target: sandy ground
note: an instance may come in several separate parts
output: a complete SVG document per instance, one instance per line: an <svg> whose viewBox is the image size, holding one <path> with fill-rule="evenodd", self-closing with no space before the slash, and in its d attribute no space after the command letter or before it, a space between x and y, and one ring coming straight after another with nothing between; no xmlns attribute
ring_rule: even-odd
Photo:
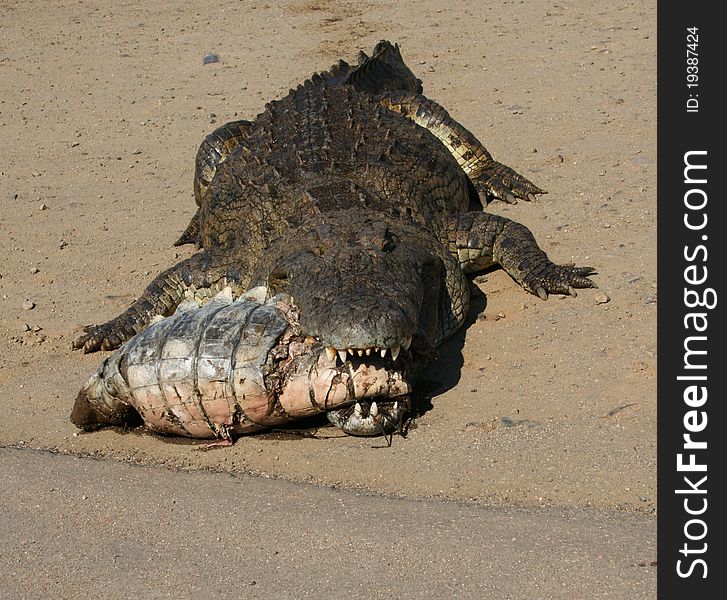
<svg viewBox="0 0 727 600"><path fill-rule="evenodd" d="M3 543L0 552L0 599L17 600L30 597L86 600L135 598L224 599L231 598L316 599L473 598L480 600L572 598L633 599L654 597L653 543L649 523L635 515L566 508L511 508L467 506L452 502L388 498L365 492L338 490L243 475L230 476L200 472L186 473L26 450L0 449L0 466L4 475L0 504L11 508L0 512ZM59 480L58 471L74 471L74 480Z"/></svg>
<svg viewBox="0 0 727 600"><path fill-rule="evenodd" d="M614 510L653 519L656 503L656 199L655 2L621 4L532 2L485 3L424 1L415 3L308 0L282 3L141 2L130 0L112 7L108 2L0 2L5 16L0 24L0 378L0 444L114 458L149 465L253 474L404 497L462 501L479 505ZM492 204L489 209L528 225L554 261L593 265L600 288L544 302L522 290L501 270L479 277L471 324L443 348L424 384L433 392L431 407L405 438L395 438L391 449L374 440L344 437L329 428L318 429L316 437L274 433L245 438L223 451L200 453L184 442L110 430L78 436L68 417L77 390L103 357L69 350L82 325L103 322L121 312L157 273L192 252L171 247L194 212L192 183L194 154L204 136L224 121L252 117L312 73L373 46L381 38L400 42L404 58L424 83L425 92L474 132L498 160L519 170L550 193L533 203ZM203 65L203 55L217 52L221 62Z"/></svg>

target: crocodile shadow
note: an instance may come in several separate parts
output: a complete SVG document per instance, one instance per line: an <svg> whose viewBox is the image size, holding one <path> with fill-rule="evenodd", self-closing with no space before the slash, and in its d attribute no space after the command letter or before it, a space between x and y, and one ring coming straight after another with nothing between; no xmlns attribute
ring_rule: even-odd
<svg viewBox="0 0 727 600"><path fill-rule="evenodd" d="M412 411L415 416L421 416L433 409L432 399L445 393L457 385L461 378L461 370L464 363L463 352L467 330L478 320L478 316L485 310L487 303L486 295L470 281L470 308L467 318L460 329L448 340L439 347L435 359L430 362L426 369L426 374L417 381L412 400Z"/></svg>

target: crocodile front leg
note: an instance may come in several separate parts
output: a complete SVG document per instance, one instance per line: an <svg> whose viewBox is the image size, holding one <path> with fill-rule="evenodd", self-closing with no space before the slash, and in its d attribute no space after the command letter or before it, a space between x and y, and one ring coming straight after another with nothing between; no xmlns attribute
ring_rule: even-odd
<svg viewBox="0 0 727 600"><path fill-rule="evenodd" d="M239 272L235 265L230 264L230 256L207 252L200 252L158 275L148 286L140 297L122 314L103 324L84 327L84 333L75 340L72 345L73 349L83 349L84 353L116 349L133 336L146 328L156 316L167 316L172 314L185 297L195 297L199 299L212 296L225 287L231 285L241 291Z"/></svg>
<svg viewBox="0 0 727 600"><path fill-rule="evenodd" d="M544 251L540 249L533 235L527 227L503 217L483 212L469 212L460 216L457 225L456 248L459 261L464 271L470 272L486 268L493 264L498 264L516 281L528 291L546 301L549 293L554 293L576 295L575 288L596 288L596 284L587 277L596 272L592 267L576 267L572 265L558 265L551 262Z"/></svg>
<svg viewBox="0 0 727 600"><path fill-rule="evenodd" d="M378 96L377 100L385 107L406 117L433 133L447 148L470 179L479 195L484 206L492 196L509 203L515 203L517 197L532 201L536 194L542 194L546 192L512 169L494 160L490 154L474 134L452 118L446 110L438 104L422 95L414 94L410 92L392 92Z"/></svg>

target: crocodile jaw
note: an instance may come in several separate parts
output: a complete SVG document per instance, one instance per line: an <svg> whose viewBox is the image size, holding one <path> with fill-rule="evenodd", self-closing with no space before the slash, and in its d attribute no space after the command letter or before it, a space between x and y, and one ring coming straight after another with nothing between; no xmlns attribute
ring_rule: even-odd
<svg viewBox="0 0 727 600"><path fill-rule="evenodd" d="M369 402L359 402L347 408L326 412L328 420L348 435L366 437L391 434L402 427L405 418L409 411L409 399L404 399L391 402L382 400Z"/></svg>

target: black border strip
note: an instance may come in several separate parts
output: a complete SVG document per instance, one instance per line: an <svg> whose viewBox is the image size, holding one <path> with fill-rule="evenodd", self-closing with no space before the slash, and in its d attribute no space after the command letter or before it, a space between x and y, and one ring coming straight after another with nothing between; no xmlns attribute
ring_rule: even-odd
<svg viewBox="0 0 727 600"><path fill-rule="evenodd" d="M723 598L727 589L726 538L723 514L727 509L724 488L726 425L724 383L726 369L722 349L726 334L722 308L727 302L725 287L725 243L724 194L718 181L725 172L725 125L721 115L726 102L718 90L725 73L725 29L717 10L718 2L676 2L658 1L658 54L657 58L658 96L658 377L658 598ZM698 27L697 59L688 64L687 28ZM706 465L707 471L677 471L678 453L687 465L693 453L695 464ZM690 433L688 427L704 429L691 433L693 441L707 442L707 449L684 449L684 435ZM688 362L705 368L685 368L685 339L691 336L706 336L689 342L687 347L707 352L688 356ZM718 301L714 308L686 306L685 289L690 301L699 298L711 305L710 287ZM688 158L692 164L707 164L707 169L691 169L686 174L691 181L685 182L685 153L697 151ZM687 66L697 66L698 86L687 87ZM685 213L693 226L709 219L703 228L690 230L685 223ZM678 376L707 375L707 381L678 379ZM693 395L686 395L695 405L685 403L685 391L691 385L697 385ZM706 268L707 279L699 284L686 282L685 276L700 280ZM685 207L685 197L694 207L706 199L703 209ZM709 324L704 332L694 331L695 323ZM689 313L704 312L706 319L686 317ZM708 399L698 406L705 388ZM695 182L706 176L707 183Z"/></svg>

